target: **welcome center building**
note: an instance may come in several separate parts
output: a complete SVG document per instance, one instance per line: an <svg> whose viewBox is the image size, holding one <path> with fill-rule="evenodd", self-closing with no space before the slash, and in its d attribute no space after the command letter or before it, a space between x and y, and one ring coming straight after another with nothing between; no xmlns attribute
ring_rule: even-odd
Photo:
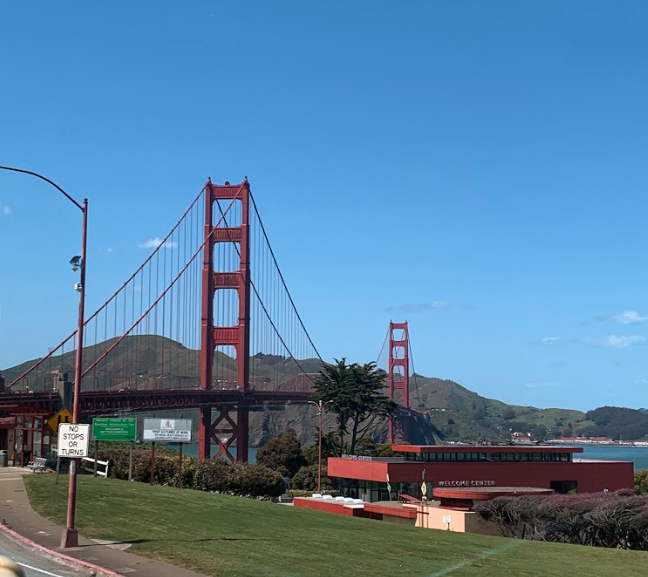
<svg viewBox="0 0 648 577"><path fill-rule="evenodd" d="M634 487L634 467L632 462L583 460L577 456L584 451L578 447L532 446L425 446L393 445L393 450L404 455L400 457L376 457L342 456L328 459L328 476L340 479L341 495L366 502L393 501L404 495L417 499L434 499L436 495L450 497L448 489L458 489L455 493L458 505L462 495L471 499L487 498L497 492L497 488L530 488L551 490L556 493L613 491Z"/></svg>

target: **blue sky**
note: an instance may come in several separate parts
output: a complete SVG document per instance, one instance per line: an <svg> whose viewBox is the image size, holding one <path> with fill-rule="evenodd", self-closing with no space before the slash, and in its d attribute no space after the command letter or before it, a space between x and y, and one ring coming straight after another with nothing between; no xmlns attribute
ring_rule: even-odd
<svg viewBox="0 0 648 577"><path fill-rule="evenodd" d="M250 179L269 234L298 307L323 357L367 361L377 357L389 320L409 320L416 371L455 380L481 394L513 403L586 409L605 404L648 407L647 187L648 183L648 5L643 1L474 1L234 2L210 1L158 2L49 2L5 3L0 10L0 163L41 171L77 197L91 199L87 306L93 311L147 256L138 245L167 232L210 175L216 181ZM0 368L41 355L73 329L77 300L68 259L79 250L80 214L52 189L32 178L1 172L0 177Z"/></svg>

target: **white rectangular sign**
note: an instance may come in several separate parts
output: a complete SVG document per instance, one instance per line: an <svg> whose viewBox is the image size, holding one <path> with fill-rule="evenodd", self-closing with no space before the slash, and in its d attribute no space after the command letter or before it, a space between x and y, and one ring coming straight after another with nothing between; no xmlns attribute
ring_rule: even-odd
<svg viewBox="0 0 648 577"><path fill-rule="evenodd" d="M192 422L187 419L144 419L143 441L172 442L191 442Z"/></svg>
<svg viewBox="0 0 648 577"><path fill-rule="evenodd" d="M58 456L75 458L88 456L88 447L90 436L90 425L61 423L59 426L58 439Z"/></svg>

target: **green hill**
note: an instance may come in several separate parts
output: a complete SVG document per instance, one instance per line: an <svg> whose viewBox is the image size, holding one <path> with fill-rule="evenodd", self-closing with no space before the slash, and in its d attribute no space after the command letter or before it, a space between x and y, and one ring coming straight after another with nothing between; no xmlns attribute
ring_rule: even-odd
<svg viewBox="0 0 648 577"><path fill-rule="evenodd" d="M463 441L509 439L511 432L533 432L539 437L559 436L566 433L571 434L587 424L585 413L575 410L555 408L544 409L522 406L510 405L497 400L485 398L453 381L417 376L411 379L410 403L429 415L431 422L444 433L444 440Z"/></svg>

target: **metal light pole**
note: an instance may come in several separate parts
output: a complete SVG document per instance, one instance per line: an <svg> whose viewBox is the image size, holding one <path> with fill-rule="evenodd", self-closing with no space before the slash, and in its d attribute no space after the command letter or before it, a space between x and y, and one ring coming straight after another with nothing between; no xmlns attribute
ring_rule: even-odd
<svg viewBox="0 0 648 577"><path fill-rule="evenodd" d="M0 166L0 169L26 174L37 177L53 186L78 208L83 212L82 246L80 259L73 259L74 266L80 268L80 282L77 288L79 295L79 312L78 316L77 341L73 403L73 423L78 424L80 419L79 409L82 367L85 292L86 284L86 257L87 235L88 200L84 199L83 204L79 203L63 189L51 180L40 174L28 170L5 166ZM66 526L61 539L61 548L78 547L78 533L75 527L77 474L78 459L71 459L70 463L67 520Z"/></svg>
<svg viewBox="0 0 648 577"><path fill-rule="evenodd" d="M323 410L324 406L334 401L328 401L324 404L321 399L317 402L313 401L308 401L309 404L313 404L318 410L319 423L318 446L318 493L321 494L321 479L322 457L322 432Z"/></svg>

